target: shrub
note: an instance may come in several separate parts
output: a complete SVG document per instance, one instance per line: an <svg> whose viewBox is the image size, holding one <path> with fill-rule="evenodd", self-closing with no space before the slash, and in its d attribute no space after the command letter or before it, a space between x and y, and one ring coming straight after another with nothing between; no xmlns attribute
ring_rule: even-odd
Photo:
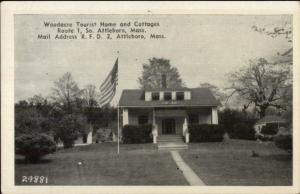
<svg viewBox="0 0 300 194"><path fill-rule="evenodd" d="M254 140L255 140L255 131L252 124L248 123L236 123L235 125L234 123L233 129L231 134L231 138L236 139Z"/></svg>
<svg viewBox="0 0 300 194"><path fill-rule="evenodd" d="M279 134L275 136L274 137L274 141L276 146L279 148L286 150L290 152L292 150L293 144L293 139L291 134Z"/></svg>
<svg viewBox="0 0 300 194"><path fill-rule="evenodd" d="M152 141L151 135L152 129L152 125L148 124L144 125L125 125L122 130L122 137L123 143L127 144L136 143L148 143Z"/></svg>
<svg viewBox="0 0 300 194"><path fill-rule="evenodd" d="M204 124L198 125L200 124L190 124L189 123L188 128L190 135L190 141L193 142L216 142L223 141L223 137L225 132L224 128L222 125Z"/></svg>
<svg viewBox="0 0 300 194"><path fill-rule="evenodd" d="M74 114L66 114L68 115L64 115L57 125L56 132L57 137L59 137L63 143L64 144L64 148L68 148L73 147L74 143L74 141L78 138L79 134L83 134L84 132L88 130L88 128L86 120L82 115Z"/></svg>
<svg viewBox="0 0 300 194"><path fill-rule="evenodd" d="M55 151L56 149L56 144L54 140L49 136L45 134L37 133L33 133L35 134L27 134L21 135L15 139L15 144L16 154L19 154L25 156L25 159L31 163L38 162L42 156L46 155Z"/></svg>
<svg viewBox="0 0 300 194"><path fill-rule="evenodd" d="M248 112L227 108L222 111L220 111L219 116L219 123L224 126L224 127L230 138L235 139L246 139L250 140L255 139L254 136L254 132L253 125L255 124L256 120L256 119L253 114L252 114Z"/></svg>
<svg viewBox="0 0 300 194"><path fill-rule="evenodd" d="M278 124L276 123L270 123L266 124L266 125L262 127L261 132L262 134L269 135L275 135L278 131Z"/></svg>
<svg viewBox="0 0 300 194"><path fill-rule="evenodd" d="M100 142L104 142L111 141L112 139L112 129L106 128L101 128L97 130L94 136L94 138L96 143Z"/></svg>

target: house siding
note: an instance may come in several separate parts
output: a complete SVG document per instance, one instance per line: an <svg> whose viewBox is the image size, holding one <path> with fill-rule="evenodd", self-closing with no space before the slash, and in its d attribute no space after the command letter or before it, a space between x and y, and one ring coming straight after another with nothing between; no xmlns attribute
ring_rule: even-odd
<svg viewBox="0 0 300 194"><path fill-rule="evenodd" d="M175 132L177 135L181 135L183 130L183 126L185 118L188 118L189 113L190 114L198 114L199 120L199 124L211 124L212 122L212 107L205 107L201 108L196 108L190 109L184 108L178 109L180 108L174 109L155 109L155 121L157 125L158 133L158 135L162 135L162 120L168 118L173 118L175 121ZM135 125L139 125L138 120L140 115L148 115L148 124L153 123L153 110L152 108L144 109L143 108L137 109L133 108L128 110L128 116L129 124Z"/></svg>
<svg viewBox="0 0 300 194"><path fill-rule="evenodd" d="M203 110L199 110L199 124L211 124L212 122L212 120L211 109L201 109Z"/></svg>

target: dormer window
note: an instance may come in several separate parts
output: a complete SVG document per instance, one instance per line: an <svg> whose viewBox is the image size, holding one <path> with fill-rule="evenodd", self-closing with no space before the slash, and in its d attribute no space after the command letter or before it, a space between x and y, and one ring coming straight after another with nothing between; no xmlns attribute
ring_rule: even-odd
<svg viewBox="0 0 300 194"><path fill-rule="evenodd" d="M184 100L184 92L176 92L176 100Z"/></svg>
<svg viewBox="0 0 300 194"><path fill-rule="evenodd" d="M172 98L172 93L170 92L164 92L164 100L171 100Z"/></svg>
<svg viewBox="0 0 300 194"><path fill-rule="evenodd" d="M159 100L159 92L152 92L152 100L155 101Z"/></svg>

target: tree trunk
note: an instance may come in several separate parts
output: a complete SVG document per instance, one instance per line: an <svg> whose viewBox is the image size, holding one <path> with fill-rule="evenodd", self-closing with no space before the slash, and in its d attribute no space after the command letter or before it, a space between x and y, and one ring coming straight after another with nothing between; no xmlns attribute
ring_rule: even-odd
<svg viewBox="0 0 300 194"><path fill-rule="evenodd" d="M260 107L260 111L259 112L260 118L263 118L265 116L267 107Z"/></svg>

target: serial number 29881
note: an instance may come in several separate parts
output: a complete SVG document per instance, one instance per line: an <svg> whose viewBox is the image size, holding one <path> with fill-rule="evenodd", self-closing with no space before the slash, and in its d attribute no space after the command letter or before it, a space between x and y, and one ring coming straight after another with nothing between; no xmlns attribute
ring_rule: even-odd
<svg viewBox="0 0 300 194"><path fill-rule="evenodd" d="M22 183L26 183L41 184L48 184L48 177L44 176L22 176Z"/></svg>

